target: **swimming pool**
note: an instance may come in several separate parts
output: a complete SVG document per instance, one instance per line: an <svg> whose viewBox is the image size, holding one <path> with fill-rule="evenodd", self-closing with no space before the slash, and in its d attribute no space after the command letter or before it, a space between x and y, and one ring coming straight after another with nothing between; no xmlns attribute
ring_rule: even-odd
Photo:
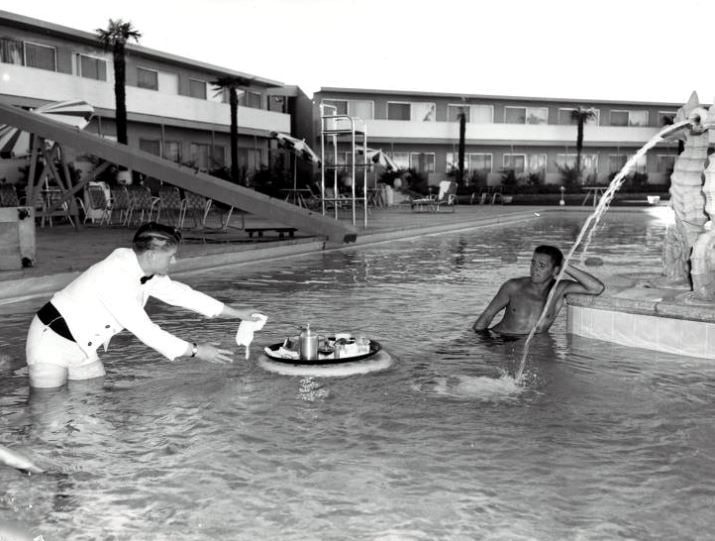
<svg viewBox="0 0 715 541"><path fill-rule="evenodd" d="M494 227L188 276L183 280L224 300L251 304L271 317L254 344L252 359L226 367L191 361L168 363L127 335L118 336L104 358L109 373L102 389L79 384L47 397L30 396L24 369L0 379L0 444L27 452L55 473L29 476L0 467L0 517L23 521L48 540L363 539L377 540L568 539L693 539L711 534L714 520L715 367L712 362L629 348L565 334L565 310L550 332L533 341L526 388L518 388L505 374L519 361L521 342L482 341L468 329L504 278L526 273L534 243L553 242L567 250L586 215L550 215L503 230ZM257 349L295 332L296 324L309 322L315 331L358 331L380 341L396 360L388 371L346 378L285 377L262 370L256 364ZM605 263L589 269L598 275L639 271L659 264L665 227L659 218L642 213L608 212L590 250ZM225 321L197 320L180 310L155 303L149 311L167 329L196 328L196 334L231 343L236 324ZM21 356L28 320L42 300L1 308L0 344Z"/></svg>

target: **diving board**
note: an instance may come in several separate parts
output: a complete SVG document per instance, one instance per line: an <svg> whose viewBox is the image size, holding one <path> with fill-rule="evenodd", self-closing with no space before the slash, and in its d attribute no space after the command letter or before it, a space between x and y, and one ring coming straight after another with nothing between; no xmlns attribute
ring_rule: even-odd
<svg viewBox="0 0 715 541"><path fill-rule="evenodd" d="M337 220L232 183L161 158L149 153L90 134L14 106L0 103L0 121L36 135L128 168L206 197L241 209L245 211L336 243L354 242L358 236L355 228ZM81 189L83 185L76 185L63 196L68 200Z"/></svg>

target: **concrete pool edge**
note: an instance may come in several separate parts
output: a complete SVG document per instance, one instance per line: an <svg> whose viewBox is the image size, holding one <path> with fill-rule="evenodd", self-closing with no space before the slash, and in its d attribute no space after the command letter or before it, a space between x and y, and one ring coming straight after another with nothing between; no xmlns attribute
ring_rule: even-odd
<svg viewBox="0 0 715 541"><path fill-rule="evenodd" d="M497 225L508 225L538 217L540 213L555 212L580 209L569 209L531 207L527 210L498 215L481 217L449 224L436 224L404 230L386 230L361 233L355 243L336 245L328 245L321 239L303 239L299 242L293 241L275 242L271 246L257 245L222 253L183 258L178 261L172 272L173 276L187 275L213 269L237 266L306 255L325 251L358 248L395 240L401 240L436 234L444 234ZM48 297L69 283L83 271L78 270L44 275L0 280L0 305L16 303L42 296Z"/></svg>
<svg viewBox="0 0 715 541"><path fill-rule="evenodd" d="M692 301L690 289L652 285L658 279L658 275L644 275L625 278L626 284L610 286L602 296L570 295L568 299L567 322L567 331L582 337L596 339L628 346L679 355L710 359L715 358L715 303Z"/></svg>

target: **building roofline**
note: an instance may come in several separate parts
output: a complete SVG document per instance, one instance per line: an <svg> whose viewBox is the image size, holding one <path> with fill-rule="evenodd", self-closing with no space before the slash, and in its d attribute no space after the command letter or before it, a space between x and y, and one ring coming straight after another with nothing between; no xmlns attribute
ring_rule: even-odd
<svg viewBox="0 0 715 541"><path fill-rule="evenodd" d="M143 56L150 57L212 72L218 75L226 75L242 77L252 79L254 84L268 88L273 87L284 87L284 83L256 75L225 68L204 62L195 60L150 48L135 44L128 43L126 47L128 52ZM0 9L0 23L6 23L32 30L44 31L49 34L71 38L86 43L97 45L97 38L95 34L46 21L6 11Z"/></svg>
<svg viewBox="0 0 715 541"><path fill-rule="evenodd" d="M679 108L685 103L637 101L626 100L564 98L529 96L493 95L485 94L455 93L444 92L395 90L340 87L321 87L315 94L334 92L379 95L418 96L463 99L476 99L522 101L538 101L560 103L587 104L607 104L653 106L663 106Z"/></svg>

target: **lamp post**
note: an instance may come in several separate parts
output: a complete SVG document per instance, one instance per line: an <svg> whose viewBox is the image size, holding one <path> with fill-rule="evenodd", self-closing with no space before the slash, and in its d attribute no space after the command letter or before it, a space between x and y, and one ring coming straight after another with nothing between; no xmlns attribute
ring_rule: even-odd
<svg viewBox="0 0 715 541"><path fill-rule="evenodd" d="M565 189L564 185L560 186L561 196L559 203L560 206L564 206L565 204L564 195Z"/></svg>

